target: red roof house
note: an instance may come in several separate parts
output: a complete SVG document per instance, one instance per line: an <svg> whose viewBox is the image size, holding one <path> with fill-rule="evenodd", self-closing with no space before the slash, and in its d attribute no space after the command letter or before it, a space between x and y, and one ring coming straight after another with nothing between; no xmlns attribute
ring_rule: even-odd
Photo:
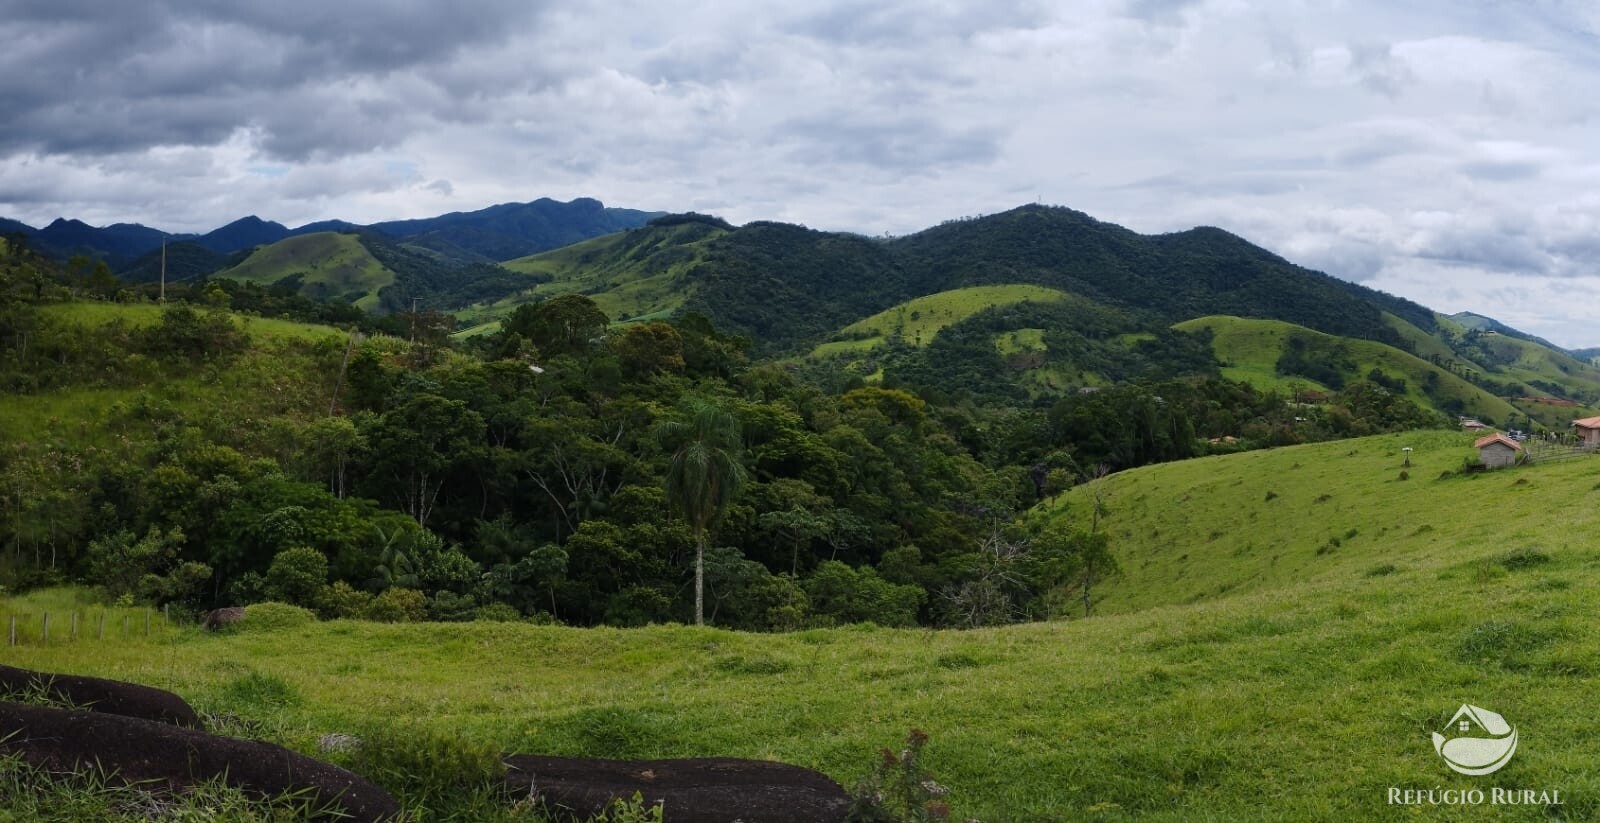
<svg viewBox="0 0 1600 823"><path fill-rule="evenodd" d="M1514 465L1518 454L1522 449L1520 444L1501 433L1495 433L1475 440L1474 447L1479 450L1481 464L1491 468L1502 467Z"/></svg>
<svg viewBox="0 0 1600 823"><path fill-rule="evenodd" d="M1572 426L1585 447L1600 447L1600 416L1573 421Z"/></svg>

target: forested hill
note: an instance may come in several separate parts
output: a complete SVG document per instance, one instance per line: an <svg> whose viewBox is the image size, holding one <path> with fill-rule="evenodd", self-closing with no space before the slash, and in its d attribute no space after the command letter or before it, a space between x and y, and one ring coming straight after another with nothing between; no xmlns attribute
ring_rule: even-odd
<svg viewBox="0 0 1600 823"><path fill-rule="evenodd" d="M1029 205L996 215L948 223L901 239L883 240L762 221L690 241L683 254L699 261L683 271L670 299L709 315L718 326L751 336L766 353L790 352L815 343L843 325L916 297L971 285L1030 284L1057 288L1138 314L1155 327L1216 313L1284 320L1332 334L1407 345L1382 315L1386 310L1431 333L1436 327L1433 312L1419 305L1300 267L1217 228L1199 228L1177 234L1146 236L1066 208ZM603 245L593 240L586 265L615 269L627 261L611 260L607 253L648 245L641 242ZM665 232L670 226L658 223L632 231L642 235Z"/></svg>
<svg viewBox="0 0 1600 823"><path fill-rule="evenodd" d="M76 255L106 262L119 276L138 263L139 258L167 243L191 241L212 252L226 255L299 235L327 231L348 232L366 228L399 242L411 244L457 264L492 262L557 248L593 237L641 225L661 213L609 207L592 198L577 198L567 203L541 197L527 203L505 203L470 212L454 212L429 218L382 222L364 226L340 220L322 221L293 229L251 215L202 235L174 234L134 223L95 227L78 220L58 219L41 230L12 219L0 218L0 235L21 235L35 249L62 262Z"/></svg>

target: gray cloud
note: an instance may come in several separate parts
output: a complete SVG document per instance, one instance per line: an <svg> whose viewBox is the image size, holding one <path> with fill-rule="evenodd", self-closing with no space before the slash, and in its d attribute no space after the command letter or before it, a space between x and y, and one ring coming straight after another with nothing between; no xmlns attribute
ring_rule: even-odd
<svg viewBox="0 0 1600 823"><path fill-rule="evenodd" d="M293 225L332 217L367 222L543 197L595 196L618 206L716 211L733 220L777 219L871 234L898 233L1037 200L1071 206L1148 233L1220 225L1295 261L1453 311L1493 298L1530 330L1571 345L1600 343L1576 318L1600 306L1600 166L1591 158L1600 138L1599 15L1578 1L1528 4L1244 2L1216 0L1110 0L1082 4L820 0L774 4L490 0L467 9L423 0L293 0L262 6L212 0L0 0L0 214L40 225L58 216L203 231L249 212Z"/></svg>
<svg viewBox="0 0 1600 823"><path fill-rule="evenodd" d="M96 154L134 151L158 145L216 145L243 128L258 131L264 153L301 160L315 153L339 155L390 145L428 119L413 114L412 101L397 94L396 74L422 74L469 48L491 48L534 23L537 5L509 0L474 5L470 14L442 3L298 0L263 5L215 1L183 3L15 3L0 26L0 107L8 116L8 127L0 132L0 151L34 151L52 154Z"/></svg>

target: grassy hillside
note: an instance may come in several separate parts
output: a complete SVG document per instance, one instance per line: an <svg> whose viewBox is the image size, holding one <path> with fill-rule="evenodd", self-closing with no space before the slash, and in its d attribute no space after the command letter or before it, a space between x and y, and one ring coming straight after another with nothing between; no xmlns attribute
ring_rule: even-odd
<svg viewBox="0 0 1600 823"><path fill-rule="evenodd" d="M779 759L821 769L848 784L913 726L933 737L925 763L950 790L956 815L989 821L1414 819L1416 811L1387 805L1388 788L1460 790L1493 786L1559 790L1564 806L1531 808L1452 807L1449 819L1588 819L1600 811L1600 782L1588 711L1600 658L1591 605L1600 597L1600 555L1585 537L1600 529L1600 459L1439 480L1436 473L1459 464L1466 438L1443 433L1373 438L1167 464L1107 478L1108 524L1122 568L1093 619L963 632L850 628L765 636L673 626L621 631L481 623L399 626L338 622L220 637L183 629L156 640L18 647L7 660L31 668L120 677L174 689L205 711L234 713L273 738L311 752L318 734L392 723L435 730L514 751L628 757L731 755ZM1511 764L1490 779L1448 772L1428 741L1463 701L1503 713L1525 739ZM1057 516L1082 517L1087 488L1057 503ZM1411 480L1399 481L1400 445L1416 446ZM0 607L36 618L44 606L14 599Z"/></svg>
<svg viewBox="0 0 1600 823"><path fill-rule="evenodd" d="M1462 412L1505 422L1517 409L1443 368L1401 350L1373 341L1341 339L1279 321L1247 319L1232 317L1204 317L1174 326L1181 331L1210 330L1214 335L1213 346L1225 377L1251 383L1259 388L1289 391L1294 385L1323 390L1330 388L1304 376L1279 374L1276 366L1292 335L1299 335L1331 345L1343 345L1353 367L1340 370L1344 378L1351 381L1362 378L1376 368L1389 377L1406 380L1405 394L1420 405L1447 411L1458 404Z"/></svg>
<svg viewBox="0 0 1600 823"><path fill-rule="evenodd" d="M913 345L926 345L943 329L986 309L1029 301L1054 302L1065 299L1068 295L1058 290L1028 285L1013 284L993 286L977 286L951 290L909 300L847 326L835 336L841 339L819 345L811 351L814 358L845 352L864 352L883 345L890 336Z"/></svg>
<svg viewBox="0 0 1600 823"><path fill-rule="evenodd" d="M213 276L268 285L295 274L304 275L300 292L321 300L344 299L365 310L375 310L379 304L378 291L394 282L395 277L366 249L355 235L325 232L292 237L258 249L238 265L218 272Z"/></svg>
<svg viewBox="0 0 1600 823"><path fill-rule="evenodd" d="M233 316L250 339L247 348L226 367L163 364L141 354L129 353L103 377L77 379L70 385L35 393L0 393L0 442L37 447L66 444L119 448L126 436L184 422L212 432L235 430L244 439L269 436L253 424L281 415L326 414L332 391L331 377L342 353L346 333L334 328L274 319ZM54 333L90 340L114 321L132 329L154 326L162 314L159 306L98 303L44 305L39 311Z"/></svg>
<svg viewBox="0 0 1600 823"><path fill-rule="evenodd" d="M475 325L493 323L527 301L572 293L588 294L614 321L654 319L681 307L692 291L684 274L704 259L706 243L726 233L724 228L704 223L685 223L624 231L547 252L511 260L500 264L509 271L536 276L541 282L501 298L475 304L456 314ZM497 326L484 326L473 333L494 330Z"/></svg>

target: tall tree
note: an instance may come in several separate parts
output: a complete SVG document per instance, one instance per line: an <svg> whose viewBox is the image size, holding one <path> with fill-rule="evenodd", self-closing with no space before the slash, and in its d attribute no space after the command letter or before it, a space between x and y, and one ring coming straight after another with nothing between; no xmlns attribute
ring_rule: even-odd
<svg viewBox="0 0 1600 823"><path fill-rule="evenodd" d="M680 418L663 422L657 431L661 442L674 452L666 477L666 493L669 504L684 515L694 536L696 548L694 579L695 599L694 615L697 626L704 624L704 568L706 533L727 509L742 487L747 474L738 457L742 446L738 421L723 408L701 398L690 398L684 402Z"/></svg>

